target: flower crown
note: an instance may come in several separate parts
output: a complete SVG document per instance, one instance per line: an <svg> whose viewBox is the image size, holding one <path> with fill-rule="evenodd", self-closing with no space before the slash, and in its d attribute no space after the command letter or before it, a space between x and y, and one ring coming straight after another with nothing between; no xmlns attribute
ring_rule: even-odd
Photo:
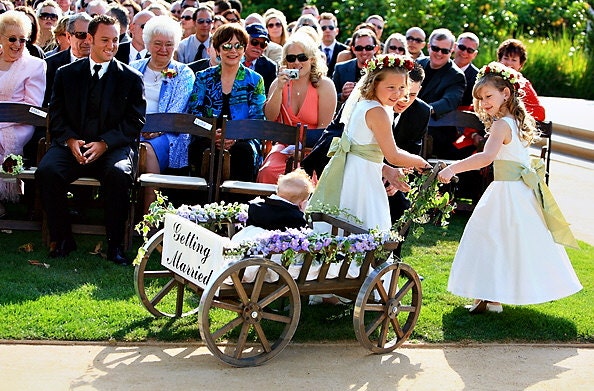
<svg viewBox="0 0 594 391"><path fill-rule="evenodd" d="M403 56L391 54L384 55L380 55L367 61L365 67L371 72L377 69L381 69L386 67L395 68L403 68L410 72L414 67L414 62L411 58Z"/></svg>
<svg viewBox="0 0 594 391"><path fill-rule="evenodd" d="M521 88L521 83L520 81L522 77L520 73L498 62L491 62L480 69L477 75L476 79L478 80L484 77L488 74L493 74L502 78L510 83L517 90Z"/></svg>

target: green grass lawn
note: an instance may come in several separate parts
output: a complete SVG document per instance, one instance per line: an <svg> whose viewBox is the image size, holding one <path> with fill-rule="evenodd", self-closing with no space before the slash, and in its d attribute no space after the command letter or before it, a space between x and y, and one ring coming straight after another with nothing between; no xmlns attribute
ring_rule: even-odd
<svg viewBox="0 0 594 391"><path fill-rule="evenodd" d="M100 238L91 236L77 236L79 249L66 259L47 259L47 250L42 246L39 232L0 233L0 339L91 340L143 341L148 340L179 341L200 340L196 314L180 319L154 318L141 304L134 292L134 268L114 265L91 253ZM594 342L594 314L590 306L594 299L594 248L581 242L581 250L567 249L584 289L576 295L555 302L529 306L505 306L502 314L469 315L463 307L469 300L452 295L446 291L447 278L452 260L466 220L463 216L455 216L448 228L427 227L424 235L418 240L411 239L406 243L402 259L426 278L423 282L423 308L410 341L435 343L464 341L533 342ZM300 323L293 340L297 342L355 340L352 322L352 306L308 306L304 303ZM28 253L18 250L24 243L32 243L35 251ZM49 268L29 264L29 259L49 264Z"/></svg>

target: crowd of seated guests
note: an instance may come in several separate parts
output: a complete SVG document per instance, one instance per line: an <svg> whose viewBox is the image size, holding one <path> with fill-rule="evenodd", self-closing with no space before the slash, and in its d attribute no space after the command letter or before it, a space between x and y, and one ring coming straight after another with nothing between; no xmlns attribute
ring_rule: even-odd
<svg viewBox="0 0 594 391"><path fill-rule="evenodd" d="M124 0L113 5L100 0L74 2L47 0L28 1L18 6L7 0L0 0L2 38L2 59L11 53L11 47L19 48L19 58L11 60L35 64L24 68L18 75L37 87L1 99L46 106L50 104L58 68L88 57L93 39L87 26L94 17L106 14L115 18L119 33L114 52L117 60L134 68L143 81L147 113L164 112L185 112L208 117L236 119L266 119L290 124L303 123L310 129L327 128L360 79L366 62L380 52L411 56L418 62L423 74L412 102L419 102L435 120L453 110L472 110L471 91L478 68L472 63L479 50L479 38L471 32L463 32L457 37L447 29L438 29L427 35L421 28L414 26L401 33L383 34L390 27L380 15L370 15L355 28L345 44L336 40L340 32L337 16L331 13L319 13L315 6L306 5L296 23L289 23L282 11L274 8L243 16L241 2L222 0L204 2L181 0L171 3L161 0ZM219 148L230 152L231 179L274 183L284 171L286 156L282 152L285 146L277 145L264 155L261 139L231 140L219 140ZM164 130L156 134L138 135L148 150L147 171L157 173L171 168L199 172L206 143L183 135L174 135ZM433 153L436 157L458 159L475 152L484 141L484 134L453 128L427 128L425 117L406 120L415 110L410 109L404 114L394 122L395 135L402 138L410 121L416 136L411 145L419 146L426 131L433 136ZM497 52L497 60L520 72L527 59L526 47L519 40L511 39L502 43ZM0 157L10 152L23 153L23 146L38 139L30 130L19 134L18 141L0 138ZM524 103L537 120L544 120L545 113L531 84L524 80ZM6 80L14 69L1 62L0 77ZM14 189L9 197L0 181L0 197L14 200ZM286 69L298 69L298 78L289 79ZM147 205L154 197L150 189L145 196ZM18 31L13 31L10 23L18 25Z"/></svg>

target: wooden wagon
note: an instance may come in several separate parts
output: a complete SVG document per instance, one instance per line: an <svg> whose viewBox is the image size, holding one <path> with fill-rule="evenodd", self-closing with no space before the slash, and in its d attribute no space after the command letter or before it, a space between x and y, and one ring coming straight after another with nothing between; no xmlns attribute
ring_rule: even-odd
<svg viewBox="0 0 594 391"><path fill-rule="evenodd" d="M287 346L295 332L299 321L303 297L330 293L353 300L353 325L356 336L361 345L375 353L391 352L404 343L411 334L419 317L422 301L422 292L419 277L413 268L394 257L386 257L399 245L395 240L383 243L385 257L377 257L375 251L365 252L357 277L350 278L349 269L353 261L349 256L343 260L333 278L329 278L331 263L317 263L315 253L306 253L297 275L291 275L286 266L262 257L247 257L233 263L214 278L205 289L161 265L161 253L165 230L161 230L151 237L144 246L145 253L135 270L135 287L140 300L149 312L156 316L180 317L197 313L201 337L213 354L226 363L239 367L260 365L276 356ZM314 213L310 217L314 221L330 223L333 235L361 234L367 231L344 220L321 213ZM434 182L438 170L437 165L425 182ZM256 277L246 281L246 271ZM310 273L317 264L318 268L313 278ZM279 277L275 280L270 279L271 274Z"/></svg>

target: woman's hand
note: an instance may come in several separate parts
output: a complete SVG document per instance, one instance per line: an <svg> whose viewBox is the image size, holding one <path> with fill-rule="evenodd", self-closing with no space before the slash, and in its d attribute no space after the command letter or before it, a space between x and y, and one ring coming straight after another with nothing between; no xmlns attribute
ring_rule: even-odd
<svg viewBox="0 0 594 391"><path fill-rule="evenodd" d="M451 166L447 166L438 173L438 180L442 183L450 183L451 180L455 173L451 168Z"/></svg>

